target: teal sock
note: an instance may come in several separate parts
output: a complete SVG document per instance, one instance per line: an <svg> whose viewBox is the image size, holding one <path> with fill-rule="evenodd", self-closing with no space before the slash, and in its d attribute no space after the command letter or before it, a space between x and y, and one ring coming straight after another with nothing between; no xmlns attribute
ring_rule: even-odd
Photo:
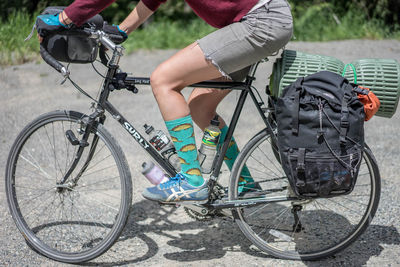
<svg viewBox="0 0 400 267"><path fill-rule="evenodd" d="M171 136L171 138L174 144L179 158L181 163L181 173L186 177L189 184L193 186L201 186L204 182L200 169L200 165L197 156L197 148L195 142L194 132L192 119L190 115L181 118L165 122L167 128Z"/></svg>
<svg viewBox="0 0 400 267"><path fill-rule="evenodd" d="M235 139L232 136L231 142L230 140L229 146L224 158L224 161L228 168L231 170L236 159L240 151L239 150L236 143ZM246 165L245 165L242 170L239 182L252 182L255 180L253 180L249 171ZM221 130L221 135L219 140L219 144L221 147L228 131L228 126L225 125Z"/></svg>

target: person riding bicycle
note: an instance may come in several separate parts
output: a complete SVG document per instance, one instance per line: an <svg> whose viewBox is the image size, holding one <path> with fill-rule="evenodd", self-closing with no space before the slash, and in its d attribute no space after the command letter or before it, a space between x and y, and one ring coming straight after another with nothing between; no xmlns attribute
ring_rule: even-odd
<svg viewBox="0 0 400 267"><path fill-rule="evenodd" d="M246 77L251 65L272 54L288 43L292 35L293 25L290 7L286 0L185 0L194 12L207 23L218 29L181 50L158 66L151 75L150 80L153 92L166 125L182 163L181 172L168 181L157 186L146 188L142 194L145 198L162 202L192 201L198 203L203 203L208 200L209 190L206 182L201 173L197 153L192 120L203 130L216 114L216 107L231 90L205 89L194 88L187 102L181 93L182 89L189 85L203 81L220 79L228 81L241 81ZM72 23L78 26L110 5L114 0L77 0L57 15L42 15L38 16L36 25L40 39L69 27ZM105 25L103 29L106 33L118 34L125 40L128 36L132 32L148 19L165 0L141 0L130 14L117 26ZM239 151L233 137L225 159L227 166L231 169ZM244 184L253 182L249 170L245 167L241 174L241 180ZM221 132L220 143L224 141L228 128L223 119L219 116ZM251 184L252 188L258 185Z"/></svg>

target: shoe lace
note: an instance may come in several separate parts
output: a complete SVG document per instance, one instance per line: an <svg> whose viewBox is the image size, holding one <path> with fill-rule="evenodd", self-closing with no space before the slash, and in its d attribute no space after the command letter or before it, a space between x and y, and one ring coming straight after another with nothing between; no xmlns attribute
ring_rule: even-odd
<svg viewBox="0 0 400 267"><path fill-rule="evenodd" d="M160 184L160 188L163 189L167 189L173 187L177 185L180 185L182 180L185 180L185 177L181 174L179 173L175 176L170 178L167 182Z"/></svg>

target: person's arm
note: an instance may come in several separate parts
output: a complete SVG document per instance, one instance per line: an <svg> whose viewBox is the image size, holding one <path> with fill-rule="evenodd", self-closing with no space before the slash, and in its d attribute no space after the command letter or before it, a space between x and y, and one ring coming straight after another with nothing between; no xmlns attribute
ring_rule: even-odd
<svg viewBox="0 0 400 267"><path fill-rule="evenodd" d="M75 0L72 4L65 8L63 12L60 15L60 21L64 16L64 21L68 24L72 22L73 23L78 26L80 26L89 19L95 15L99 13L115 1L116 0Z"/></svg>
<svg viewBox="0 0 400 267"><path fill-rule="evenodd" d="M116 0L98 0L94 1L90 0L77 0L66 8L60 15L60 22L66 25L73 23L78 26L96 14L100 12ZM128 34L136 29L145 21L150 17L159 6L161 4L167 0L141 0L134 9L124 20L119 26L121 30L125 31Z"/></svg>
<svg viewBox="0 0 400 267"><path fill-rule="evenodd" d="M64 9L64 11L58 14L56 18L51 17L50 23L58 28L65 27L72 23L79 26L92 17L100 12L116 0L75 0L71 5ZM110 31L114 34L119 34L124 37L123 41L127 38L127 34L133 31L138 27L152 15L159 5L167 0L141 0L130 14L125 19L120 25L116 26L105 25L103 30ZM38 36L40 43L47 32L42 31Z"/></svg>
<svg viewBox="0 0 400 267"><path fill-rule="evenodd" d="M134 9L124 20L119 26L121 30L125 31L128 34L135 30L145 21L154 13L154 10L149 9L143 2L144 1L140 1Z"/></svg>

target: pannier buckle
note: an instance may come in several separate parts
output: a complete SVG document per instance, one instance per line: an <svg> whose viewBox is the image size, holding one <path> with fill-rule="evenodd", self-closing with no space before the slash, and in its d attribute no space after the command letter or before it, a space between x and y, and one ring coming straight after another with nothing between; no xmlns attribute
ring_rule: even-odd
<svg viewBox="0 0 400 267"><path fill-rule="evenodd" d="M297 172L305 172L305 164L303 163L298 163L296 169Z"/></svg>

